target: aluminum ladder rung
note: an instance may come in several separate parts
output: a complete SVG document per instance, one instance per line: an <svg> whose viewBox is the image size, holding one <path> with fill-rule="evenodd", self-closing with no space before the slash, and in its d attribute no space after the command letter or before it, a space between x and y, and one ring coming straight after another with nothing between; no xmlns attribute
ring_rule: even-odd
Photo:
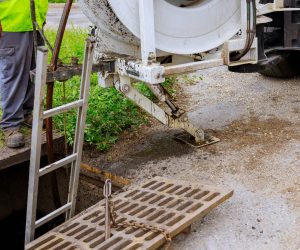
<svg viewBox="0 0 300 250"><path fill-rule="evenodd" d="M44 119L55 116L55 115L69 111L72 109L82 107L82 106L84 102L81 98L81 100L79 100L63 105L60 106L46 111L43 114L43 119Z"/></svg>
<svg viewBox="0 0 300 250"><path fill-rule="evenodd" d="M53 219L62 214L71 209L72 202L68 203L54 211L43 217L35 222L35 228L37 228L43 225Z"/></svg>
<svg viewBox="0 0 300 250"><path fill-rule="evenodd" d="M60 160L49 165L45 167L40 169L39 171L39 175L40 177L44 175L54 171L70 163L71 163L77 159L78 154L76 153L73 154L68 156Z"/></svg>

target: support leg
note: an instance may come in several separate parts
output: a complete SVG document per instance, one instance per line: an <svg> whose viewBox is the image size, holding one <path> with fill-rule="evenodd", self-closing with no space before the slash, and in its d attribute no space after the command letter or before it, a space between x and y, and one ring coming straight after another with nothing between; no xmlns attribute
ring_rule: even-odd
<svg viewBox="0 0 300 250"><path fill-rule="evenodd" d="M127 97L143 109L162 123L172 128L183 129L194 138L195 144L194 146L199 147L214 143L219 141L218 139L207 135L205 133L202 129L197 127L189 121L188 115L184 111L180 109L178 109L175 115L167 104L168 108L159 106L159 105L154 103L132 87L131 82L131 78L127 76L120 76L120 81L115 85L116 89L123 93ZM183 141L185 139L177 138ZM193 144L187 141L186 141L188 144Z"/></svg>

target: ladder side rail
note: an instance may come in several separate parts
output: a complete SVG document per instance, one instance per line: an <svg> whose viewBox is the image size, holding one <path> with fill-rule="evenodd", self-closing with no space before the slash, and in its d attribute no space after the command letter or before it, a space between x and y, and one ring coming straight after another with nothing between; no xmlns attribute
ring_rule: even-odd
<svg viewBox="0 0 300 250"><path fill-rule="evenodd" d="M39 173L41 153L41 142L43 122L43 115L44 101L46 81L47 72L48 56L48 52L47 47L43 46L38 48L37 53L37 63L35 83L35 95L34 100L33 121L31 147L30 165L29 174L28 194L27 201L27 207L25 239L25 245L32 241L34 239L35 231L36 212L37 206L38 187L39 181Z"/></svg>
<svg viewBox="0 0 300 250"><path fill-rule="evenodd" d="M85 45L84 60L83 59L82 70L80 87L80 91L79 98L82 98L81 94L82 92L82 87L85 82L86 75L85 73L87 69L88 53L88 44L86 41ZM71 198L72 196L71 194L73 185L74 185L73 181L74 177L74 170L75 162L71 163L70 176L68 191L68 202L72 202ZM77 150L76 146L78 142L78 130L77 130L79 118L78 115L80 115L81 114L80 109L81 111L81 107L78 111L74 138L73 149L73 154L77 154ZM67 211L66 216L66 220L70 219L72 217L71 215L71 211Z"/></svg>
<svg viewBox="0 0 300 250"><path fill-rule="evenodd" d="M73 152L77 154L77 161L73 162L71 171L72 175L71 176L69 189L68 200L71 204L71 208L69 212L67 212L67 219L71 218L74 215L76 206L76 201L78 186L81 160L82 156L82 152L84 137L84 132L86 123L86 119L88 106L88 101L90 90L90 81L92 72L94 51L95 47L95 40L91 38L86 39L85 55L82 76L80 93L80 97L83 101L83 105L78 109L78 113L77 120Z"/></svg>

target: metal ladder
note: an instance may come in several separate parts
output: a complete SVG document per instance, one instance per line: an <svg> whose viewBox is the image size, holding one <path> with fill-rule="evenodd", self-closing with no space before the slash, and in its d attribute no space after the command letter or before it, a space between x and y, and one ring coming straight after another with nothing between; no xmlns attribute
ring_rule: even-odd
<svg viewBox="0 0 300 250"><path fill-rule="evenodd" d="M35 80L35 93L33 117L32 137L31 142L31 149L29 177L26 223L25 240L25 245L34 240L35 230L56 217L64 213L66 214L66 220L71 218L74 214L75 210L81 160L85 126L90 86L90 80L93 64L94 47L95 43L92 38L88 38L86 41L83 67L82 72L79 100L57 107L50 110L44 111L44 101L46 81L47 76L48 52L47 48L43 46L38 48L37 55L37 64ZM75 108L78 109L74 143L72 154L60 160L40 169L41 149L41 144L43 120L68 111ZM71 163L70 179L67 203L61 207L36 221L36 216L38 192L39 178L45 175Z"/></svg>

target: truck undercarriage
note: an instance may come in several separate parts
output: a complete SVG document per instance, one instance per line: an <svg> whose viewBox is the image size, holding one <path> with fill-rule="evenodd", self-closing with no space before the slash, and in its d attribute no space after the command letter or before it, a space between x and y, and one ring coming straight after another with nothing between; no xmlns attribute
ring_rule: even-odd
<svg viewBox="0 0 300 250"><path fill-rule="evenodd" d="M299 59L300 47L300 10L292 10L290 9L285 11L279 11L263 14L270 20L266 23L258 24L257 28L258 48L258 61L256 65L243 65L235 67L229 67L230 71L241 72L257 72L257 71L266 76L277 77L282 77L284 78L299 75L299 69L300 63ZM283 1L283 8L300 8L300 1L288 0ZM274 4L274 1L268 0L261 0L259 4Z"/></svg>

